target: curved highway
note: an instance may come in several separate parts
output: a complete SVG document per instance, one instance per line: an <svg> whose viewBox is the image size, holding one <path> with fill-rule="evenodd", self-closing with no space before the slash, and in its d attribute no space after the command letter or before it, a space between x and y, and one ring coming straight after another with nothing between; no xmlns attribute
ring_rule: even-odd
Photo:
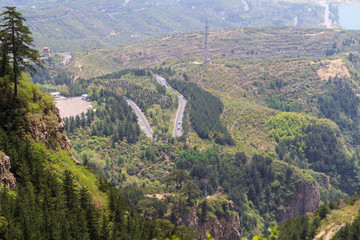
<svg viewBox="0 0 360 240"><path fill-rule="evenodd" d="M166 87L171 87L172 90L174 90L169 84L166 80L166 79L160 76L156 76L156 79L158 83Z"/></svg>
<svg viewBox="0 0 360 240"><path fill-rule="evenodd" d="M244 10L245 12L249 11L250 8L249 7L248 2L247 4L246 0L241 0L244 5Z"/></svg>
<svg viewBox="0 0 360 240"><path fill-rule="evenodd" d="M183 132L183 125L182 127L184 112L186 105L187 101L185 97L183 95L179 94L178 97L179 103L179 107L176 116L174 125L173 136L176 137L182 136ZM175 91L169 84L166 80L166 79L160 76L156 76L156 81L157 79L158 83L166 87L171 87L172 91Z"/></svg>
<svg viewBox="0 0 360 240"><path fill-rule="evenodd" d="M130 99L124 96L124 99L130 106L134 111L138 119L138 122L141 129L146 135L148 137L153 138L153 132L150 126L145 117L145 116L137 105Z"/></svg>
<svg viewBox="0 0 360 240"><path fill-rule="evenodd" d="M178 94L179 106L175 120L173 136L175 137L180 136L182 136L183 132L182 122L183 120L184 112L187 101L183 96L183 95L180 94L179 96Z"/></svg>

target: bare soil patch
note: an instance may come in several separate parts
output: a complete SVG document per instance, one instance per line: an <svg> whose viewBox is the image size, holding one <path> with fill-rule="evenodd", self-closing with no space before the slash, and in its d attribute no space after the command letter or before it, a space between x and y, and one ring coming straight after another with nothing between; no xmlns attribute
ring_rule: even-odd
<svg viewBox="0 0 360 240"><path fill-rule="evenodd" d="M322 80L326 81L330 78L328 77L334 77L338 76L339 77L343 77L345 76L350 77L350 74L348 70L344 64L341 59L336 59L332 60L323 60L322 63L324 64L317 72L319 76Z"/></svg>

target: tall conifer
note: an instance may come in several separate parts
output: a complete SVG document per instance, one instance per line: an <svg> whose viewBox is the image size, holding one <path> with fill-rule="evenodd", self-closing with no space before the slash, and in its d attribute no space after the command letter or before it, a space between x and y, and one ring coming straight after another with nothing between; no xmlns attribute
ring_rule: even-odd
<svg viewBox="0 0 360 240"><path fill-rule="evenodd" d="M0 34L2 43L1 44L2 55L6 60L9 59L12 64L12 78L14 82L14 100L16 99L17 93L18 78L21 72L21 71L28 70L33 73L37 72L32 64L34 63L40 66L40 60L39 53L35 49L31 48L34 47L33 40L30 35L31 33L28 27L23 24L25 20L20 13L16 11L16 7L7 6L5 11L1 14L1 27ZM4 64L6 65L6 61Z"/></svg>

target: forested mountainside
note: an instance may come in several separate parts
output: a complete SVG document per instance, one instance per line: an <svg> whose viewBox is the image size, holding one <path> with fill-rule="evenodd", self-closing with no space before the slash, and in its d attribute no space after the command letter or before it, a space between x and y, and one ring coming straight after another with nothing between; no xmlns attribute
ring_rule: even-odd
<svg viewBox="0 0 360 240"><path fill-rule="evenodd" d="M16 187L11 172L1 180L4 185L1 196L1 235L6 239L46 239L51 238L55 239L74 238L81 236L85 239L109 239L106 237L142 239L149 239L156 236L160 239L175 233L183 239L188 239L195 235L183 228L177 228L169 221L182 222L201 231L205 229L220 239L236 239L245 232L247 222L251 225L251 218L243 219L246 212L258 206L262 206L264 212L271 212L269 208L277 208L272 201L283 201L284 193L292 195L290 190L300 186L294 194L299 197L295 202L291 199L289 204L282 210L284 214L290 214L286 218L315 210L320 197L321 189L331 188L326 175L308 171L302 171L279 161L274 162L270 157L264 158L260 155L254 155L250 161L243 153L236 154L233 159L218 155L218 150L201 152L195 149L181 152L175 163L178 169L173 171L161 180L167 187L168 192L156 193L149 182L138 189L132 185L121 190L123 197L103 178L90 170L91 160L83 166L76 165L69 149L70 145L61 133L64 126L55 107L52 99L27 82L29 79L25 74L20 82L19 95L20 101L12 108L7 97L12 98L12 87L7 78L1 78L1 124L1 159L8 159L4 152L10 157L11 168L16 180ZM248 196L250 205L240 214L242 222L234 211L238 206L234 191L233 180L240 191L250 185ZM198 186L192 179L207 173L209 198L203 198ZM330 209L336 209L345 204L330 201L328 206L321 207L314 215L319 223L329 213ZM259 186L266 186L264 199L258 198L258 189L252 189L252 182L259 182L263 177L272 181L269 189L263 179ZM143 153L143 162L159 162L157 155L152 155L153 148L148 147ZM331 121L314 122L316 118L306 117L301 122L313 121L313 125L335 127L334 131L340 131ZM355 231L357 220L352 225L348 225L338 234L347 234ZM313 233L309 229L312 219L298 220L309 224L302 225L306 235ZM285 223L279 233L291 234L291 223ZM286 176L294 185L281 186L282 176ZM158 218L166 218L167 204L170 204L171 213L168 220ZM213 174L226 179L216 185L217 178L210 177ZM244 175L244 179L232 177L231 172L236 169L236 176ZM271 193L276 187L278 196L276 200ZM136 204L136 208L128 207L126 201ZM348 203L355 206L356 197ZM271 124L285 117L274 118ZM115 97L104 92L103 97ZM338 220L339 212L331 218ZM226 181L230 184L219 190ZM351 218L345 216L344 224ZM123 140L111 140L119 144ZM191 167L189 176L185 171ZM155 221L146 220L142 215ZM74 129L87 129L81 126ZM346 212L354 213L353 208ZM308 205L301 205L305 200ZM96 132L95 136L104 134ZM233 201L226 200L231 196ZM230 190L233 194L225 194Z"/></svg>
<svg viewBox="0 0 360 240"><path fill-rule="evenodd" d="M1 171L0 218L0 239L147 239L171 237L175 234L185 239L193 238L197 235L190 228L174 226L169 220L151 220L142 215L131 205L127 204L126 199L100 174L86 166L81 166L80 162L71 154L71 144L64 130L65 126L55 105L54 99L33 83L26 71L35 71L32 63L38 66L40 61L38 52L32 49L32 40L29 29L23 23L23 19L14 7L7 7L1 15L1 26L0 30L1 40L0 98L0 167ZM129 114L130 119L136 118L133 114ZM127 135L127 139L132 139Z"/></svg>
<svg viewBox="0 0 360 240"><path fill-rule="evenodd" d="M155 1L147 0L125 0L121 1L101 0L91 0L47 1L4 0L2 5L17 5L19 10L27 20L28 25L33 33L34 39L37 46L49 46L53 52L66 51L82 51L126 44L145 40L150 38L188 32L202 31L204 27L204 18L210 18L210 29L217 30L238 27L277 26L320 27L324 21L325 7L312 1L285 1L251 0L236 1L232 0L223 1L213 0L187 0L175 1L159 0ZM330 7L330 19L336 22L338 13L335 5Z"/></svg>
<svg viewBox="0 0 360 240"><path fill-rule="evenodd" d="M33 84L27 74L18 70L30 65L28 61L12 59L16 54L10 52L9 33L3 31L0 109L0 155L5 171L0 199L0 236L6 239L146 239L171 237L174 233L182 239L207 238L208 232L217 239L232 239L247 238L276 224L281 225L279 237L291 235L298 222L305 222L300 239L314 236L331 209L346 207L346 203L355 204L356 197L339 201L359 193L359 65L359 33L336 30L303 29L283 27L277 28L235 29L211 33L213 59L210 64L202 64L200 33L171 36L129 46L76 54L68 66L53 63L60 58L49 56L42 58L45 69L39 68ZM86 93L93 106L85 113L62 120L52 98L38 88L59 90L63 96L78 96ZM127 104L130 98L145 115L154 133L153 137L146 137L137 124L138 119ZM175 123L179 94L188 99L183 119ZM343 235L354 233L358 223L356 219L339 232ZM179 124L183 130L181 137L174 137L173 131ZM161 85L156 76L164 76L170 85ZM37 64L36 52L30 51L29 59ZM286 220L308 214L308 217ZM21 41L31 41L28 37Z"/></svg>
<svg viewBox="0 0 360 240"><path fill-rule="evenodd" d="M202 65L201 50L195 50L201 35L197 34L178 35L110 50L104 50L75 54L72 64L61 69L63 74L61 78L54 69L44 70L43 74L34 77L35 81L45 83L46 88L56 88L66 96L74 96L87 92L92 100L92 107L87 114L65 120L67 133L73 144L73 152L79 161L102 172L104 177L118 188L128 202L134 204L136 210L151 219L167 219L173 224L194 227L203 237L206 230L218 239L237 239L239 235L248 237L277 223L281 225L287 219L315 211L319 207L332 201L359 193L358 88L358 32L289 28L261 28L257 29L237 29L212 33L212 64ZM126 96L138 104L154 131L154 140L148 138L140 131L136 130L135 119L121 120L127 106L120 96ZM182 124L185 134L179 138L173 138L174 119L178 104L178 92L187 98L188 102ZM160 86L156 79L157 75L164 76L172 87ZM257 41L261 35L268 36L251 52L251 41ZM225 236L221 230L226 229L231 235Z"/></svg>
<svg viewBox="0 0 360 240"><path fill-rule="evenodd" d="M0 235L2 239L146 239L170 237L175 234L186 240L195 235L185 228L176 227L168 220L151 221L138 213L136 209L126 203L126 199L105 179L98 173L92 170L86 165L82 166L72 155L68 138L64 133L64 123L61 119L52 97L38 89L24 73L19 81L18 97L16 103L12 103L13 93L13 86L8 76L0 78L1 99L0 106L0 135L1 181L2 185L0 198L1 208L0 215L1 222Z"/></svg>

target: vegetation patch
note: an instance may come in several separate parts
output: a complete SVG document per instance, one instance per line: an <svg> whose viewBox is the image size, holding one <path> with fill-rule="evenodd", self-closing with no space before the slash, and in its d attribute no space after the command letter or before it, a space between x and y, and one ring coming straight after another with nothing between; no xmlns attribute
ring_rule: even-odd
<svg viewBox="0 0 360 240"><path fill-rule="evenodd" d="M233 145L234 143L227 129L223 125L220 120L220 116L223 111L223 103L219 99L208 92L199 88L196 84L192 83L183 82L174 80L168 82L176 89L186 97L190 106L190 114L189 112L190 121L194 130L195 130L200 138L205 139L214 139L216 143L223 144Z"/></svg>
<svg viewBox="0 0 360 240"><path fill-rule="evenodd" d="M356 156L348 156L343 146L341 136L339 133L339 129L336 124L326 119L319 119L302 114L292 113L282 113L271 118L268 122L271 130L269 135L276 140L278 144L276 151L280 159L291 164L303 169L312 169L315 171L324 173L331 176L331 181L333 185L338 187L346 192L352 193L356 192L359 186L356 179L359 170L356 164ZM339 175L343 177L338 178Z"/></svg>

